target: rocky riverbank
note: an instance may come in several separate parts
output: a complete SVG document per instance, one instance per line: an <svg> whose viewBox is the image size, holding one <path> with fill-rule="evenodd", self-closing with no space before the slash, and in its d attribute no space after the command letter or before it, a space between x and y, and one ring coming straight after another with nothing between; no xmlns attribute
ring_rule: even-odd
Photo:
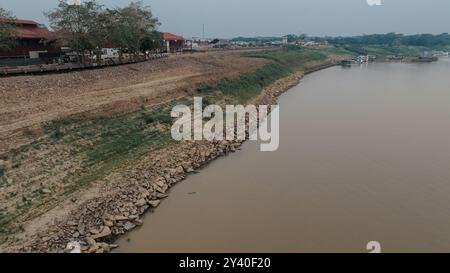
<svg viewBox="0 0 450 273"><path fill-rule="evenodd" d="M74 249L81 252L96 253L108 252L117 247L114 243L117 238L142 224L141 215L157 208L169 194L169 189L213 160L238 150L242 143L238 141L218 141L214 142L202 141L176 143L170 140L170 122L160 116L168 109L163 108L147 109L146 105L141 105L141 116L110 116L106 119L94 119L86 124L78 125L77 120L63 120L49 128L56 130L49 135L53 137L42 146L32 145L33 149L45 149L53 144L59 153L63 143L69 143L73 146L75 140L79 140L78 148L94 150L85 153L75 150L66 152L69 157L60 162L67 163L74 161L73 156L81 156L80 160L87 160L96 164L89 168L85 166L78 171L66 166L79 179L62 181L68 185L58 183L53 187L43 187L42 182L36 193L39 197L47 197L48 202L41 203L36 209L29 209L29 213L13 218L3 218L3 227L6 227L5 220L12 219L9 223L21 232L6 234L0 246L0 252L69 252ZM189 92L186 88L184 96L173 96L163 104L167 107L183 98L189 100L192 96L204 94L207 98L219 104L225 103L227 96L234 96L235 100L257 105L275 105L279 95L299 83L304 74L328 67L342 57L331 54L299 51L295 53L299 61L290 65L280 63L267 66L250 73L237 72L229 78L222 78L220 86L200 89L198 83L210 82L209 78L196 76L195 89ZM250 58L237 56L238 60L248 59L257 63L265 63L265 54L273 55L280 59L291 51L286 52L265 53ZM35 199L16 194L17 198L22 197L25 209L34 204ZM261 92L256 92L257 88L248 87L265 86ZM223 64L224 60L221 54L217 61ZM277 74L273 67L285 70ZM305 72L291 72L303 68ZM274 80L286 74L290 75L278 80ZM18 160L16 154L9 160ZM123 134L116 134L117 128ZM221 92L213 92L216 87ZM144 136L147 142L140 141ZM153 145L143 145L148 142ZM147 137L149 131L151 138Z"/></svg>
<svg viewBox="0 0 450 273"><path fill-rule="evenodd" d="M183 99L186 101L196 93L200 84L212 84L224 78L233 79L243 74L252 73L268 61L262 59L247 57L245 52L234 52L222 51L171 56L167 58L148 62L61 74L35 75L0 78L1 109L0 122L0 252L6 243L32 235L38 230L46 227L55 219L59 219L81 203L94 196L99 196L98 189L103 184L113 182L104 178L116 171L122 170L150 152L164 147L171 141L170 132L171 121L169 114L173 104Z"/></svg>

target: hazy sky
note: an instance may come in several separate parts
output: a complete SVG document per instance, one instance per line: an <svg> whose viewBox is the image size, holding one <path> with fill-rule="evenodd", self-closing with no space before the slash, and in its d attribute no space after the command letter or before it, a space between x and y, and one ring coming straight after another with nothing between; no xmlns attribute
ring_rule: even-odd
<svg viewBox="0 0 450 273"><path fill-rule="evenodd" d="M323 36L352 35L393 32L404 33L435 33L450 32L450 0L382 0L383 6L369 6L365 0L144 0L145 3L151 6L154 13L162 23L161 30L173 32L189 37L202 35L202 25L205 24L206 37L265 36L279 36L291 33L295 34L304 33ZM13 11L19 18L36 20L40 22L48 23L42 12L56 7L58 0L0 0L0 6ZM122 6L128 4L130 0L98 0L98 2L109 7Z"/></svg>

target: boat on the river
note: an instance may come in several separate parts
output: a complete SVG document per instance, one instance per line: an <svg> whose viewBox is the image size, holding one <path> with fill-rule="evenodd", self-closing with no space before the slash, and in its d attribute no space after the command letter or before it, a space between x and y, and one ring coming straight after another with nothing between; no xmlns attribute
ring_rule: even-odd
<svg viewBox="0 0 450 273"><path fill-rule="evenodd" d="M352 61L350 60L342 60L340 63L341 66L344 67L351 67L352 63Z"/></svg>
<svg viewBox="0 0 450 273"><path fill-rule="evenodd" d="M421 63L428 63L435 62L439 60L439 58L435 56L422 56L415 58L411 59L412 62Z"/></svg>
<svg viewBox="0 0 450 273"><path fill-rule="evenodd" d="M424 52L421 56L411 59L412 62L421 63L428 63L435 62L439 60L439 57L432 53L428 52Z"/></svg>

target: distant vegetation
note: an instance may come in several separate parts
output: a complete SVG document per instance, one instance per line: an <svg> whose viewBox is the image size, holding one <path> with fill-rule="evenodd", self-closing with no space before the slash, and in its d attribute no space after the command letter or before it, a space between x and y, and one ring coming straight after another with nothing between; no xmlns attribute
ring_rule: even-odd
<svg viewBox="0 0 450 273"><path fill-rule="evenodd" d="M333 44L338 45L377 45L400 46L421 46L425 47L446 46L450 46L450 36L447 32L439 35L425 34L411 35L407 35L392 33L387 34L377 34L360 36L350 37L344 37L326 38L327 41Z"/></svg>
<svg viewBox="0 0 450 273"><path fill-rule="evenodd" d="M350 51L360 54L367 55L367 54L380 56L393 55L416 56L421 55L423 52L431 50L450 50L450 48L444 47L434 47L412 46L396 46L374 45L370 45L366 46L346 46L345 48Z"/></svg>
<svg viewBox="0 0 450 273"><path fill-rule="evenodd" d="M258 42L263 43L267 42L280 41L281 39L281 37L271 36L267 37L237 37L232 39L232 41L237 42Z"/></svg>
<svg viewBox="0 0 450 273"><path fill-rule="evenodd" d="M438 35L427 34L407 35L392 33L387 34L379 34L349 37L326 38L327 41L335 46L343 48L354 53L364 55L368 54L375 55L404 55L415 56L419 55L425 51L434 50L450 51L450 35L446 33Z"/></svg>
<svg viewBox="0 0 450 273"><path fill-rule="evenodd" d="M287 36L289 42L304 41L327 42L336 46L336 47L345 49L357 54L373 54L377 55L394 54L417 55L427 50L450 50L450 35L447 33L436 35L428 34L406 35L394 33L389 33L385 34L378 34L349 37L317 37L307 36L306 34L298 35L291 34ZM282 37L240 37L233 39L234 41L255 42L263 43L265 42L280 41Z"/></svg>

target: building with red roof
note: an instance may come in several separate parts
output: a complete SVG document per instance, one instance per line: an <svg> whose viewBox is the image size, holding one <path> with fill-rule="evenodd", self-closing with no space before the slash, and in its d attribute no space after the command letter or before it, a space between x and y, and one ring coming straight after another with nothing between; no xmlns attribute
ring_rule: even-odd
<svg viewBox="0 0 450 273"><path fill-rule="evenodd" d="M185 48L185 44L186 40L184 37L167 32L163 32L163 36L164 44L166 48L167 52L176 52L181 51Z"/></svg>
<svg viewBox="0 0 450 273"><path fill-rule="evenodd" d="M40 53L61 53L61 48L55 45L56 39L55 35L44 26L30 20L24 20L4 19L0 18L0 22L11 24L14 30L14 34L17 39L17 45L13 49L6 51L0 51L0 58L38 58Z"/></svg>

